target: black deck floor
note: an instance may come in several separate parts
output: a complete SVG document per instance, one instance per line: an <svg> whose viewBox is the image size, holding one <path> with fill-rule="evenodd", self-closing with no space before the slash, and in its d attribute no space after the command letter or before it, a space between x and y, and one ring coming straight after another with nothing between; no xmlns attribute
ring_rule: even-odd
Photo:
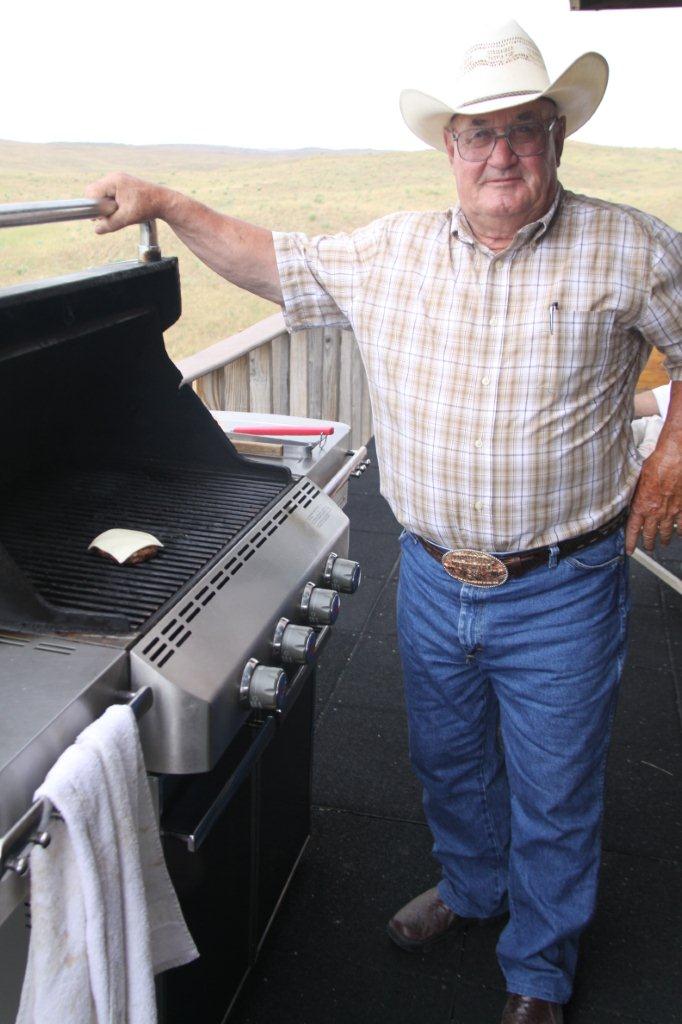
<svg viewBox="0 0 682 1024"><path fill-rule="evenodd" d="M319 669L314 781L313 836L230 1024L498 1024L505 1000L504 983L493 953L500 925L474 926L459 934L451 933L429 954L406 954L389 943L384 923L408 899L436 883L438 875L421 809L420 789L409 768L394 610L399 528L378 491L378 474L373 465L361 479L350 481L351 554L363 564L362 590L346 601ZM682 1019L682 816L679 712L682 684L682 598L632 562L633 598L630 655L625 673L609 763L600 907L583 941L575 994L566 1011L566 1024L678 1024ZM658 558L682 575L682 537Z"/></svg>

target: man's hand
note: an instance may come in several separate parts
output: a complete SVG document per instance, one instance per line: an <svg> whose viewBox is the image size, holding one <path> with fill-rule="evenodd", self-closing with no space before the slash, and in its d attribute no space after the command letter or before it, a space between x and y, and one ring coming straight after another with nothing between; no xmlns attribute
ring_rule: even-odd
<svg viewBox="0 0 682 1024"><path fill-rule="evenodd" d="M657 534L664 545L668 544L673 534L675 524L682 521L682 439L677 432L669 432L666 437L662 434L655 451L644 461L632 503L626 529L626 550L629 556L634 552L640 531L642 533L645 550L653 551Z"/></svg>
<svg viewBox="0 0 682 1024"><path fill-rule="evenodd" d="M101 234L115 231L127 226L163 216L163 199L169 190L165 188L121 172L108 175L89 185L85 190L87 198L99 199L107 197L113 199L117 205L117 209L109 216L97 218L95 229L96 233Z"/></svg>
<svg viewBox="0 0 682 1024"><path fill-rule="evenodd" d="M95 230L100 235L151 219L163 219L185 245L213 270L236 285L283 306L283 297L271 231L220 213L174 190L142 180L121 172L107 175L86 188L87 198L112 198L117 204L117 209L111 215L97 218Z"/></svg>

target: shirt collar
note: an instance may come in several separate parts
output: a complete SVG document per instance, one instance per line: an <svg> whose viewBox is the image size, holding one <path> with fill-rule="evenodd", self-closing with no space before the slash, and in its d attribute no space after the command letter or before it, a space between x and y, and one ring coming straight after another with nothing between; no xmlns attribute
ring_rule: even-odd
<svg viewBox="0 0 682 1024"><path fill-rule="evenodd" d="M548 229L558 212L564 193L562 185L557 182L557 189L551 206L541 218L524 226L518 231L509 247L510 250L515 250L532 240L538 242ZM451 233L464 243L475 245L479 244L460 206L456 206L451 209Z"/></svg>

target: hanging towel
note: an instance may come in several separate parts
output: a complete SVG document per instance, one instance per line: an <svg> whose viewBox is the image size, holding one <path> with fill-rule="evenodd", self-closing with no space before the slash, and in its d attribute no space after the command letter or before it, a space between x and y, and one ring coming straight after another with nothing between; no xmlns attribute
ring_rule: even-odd
<svg viewBox="0 0 682 1024"><path fill-rule="evenodd" d="M157 1020L153 974L195 959L199 955L186 926L164 862L134 716L128 706L112 706L77 738L59 759L34 797L47 797L64 818L50 823L52 842L48 848L35 847L31 854L31 935L28 960L17 1024L152 1024Z"/></svg>

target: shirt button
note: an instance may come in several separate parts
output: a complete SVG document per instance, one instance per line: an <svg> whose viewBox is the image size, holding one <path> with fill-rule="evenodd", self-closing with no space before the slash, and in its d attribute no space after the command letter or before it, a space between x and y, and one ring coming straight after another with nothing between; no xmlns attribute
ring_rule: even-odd
<svg viewBox="0 0 682 1024"><path fill-rule="evenodd" d="M481 438L477 438L475 442L475 447L480 449L483 445L483 441Z"/></svg>
<svg viewBox="0 0 682 1024"><path fill-rule="evenodd" d="M485 376L481 378L481 384L487 386L490 382L490 378L487 376Z"/></svg>
<svg viewBox="0 0 682 1024"><path fill-rule="evenodd" d="M503 269L504 265L505 264L501 261L494 263L494 268L496 272L497 272Z"/></svg>
<svg viewBox="0 0 682 1024"><path fill-rule="evenodd" d="M479 511L483 509L483 502L479 500L474 503L474 510Z"/></svg>
<svg viewBox="0 0 682 1024"><path fill-rule="evenodd" d="M498 318L494 316L490 318L489 323L490 326L496 326L498 322Z"/></svg>

